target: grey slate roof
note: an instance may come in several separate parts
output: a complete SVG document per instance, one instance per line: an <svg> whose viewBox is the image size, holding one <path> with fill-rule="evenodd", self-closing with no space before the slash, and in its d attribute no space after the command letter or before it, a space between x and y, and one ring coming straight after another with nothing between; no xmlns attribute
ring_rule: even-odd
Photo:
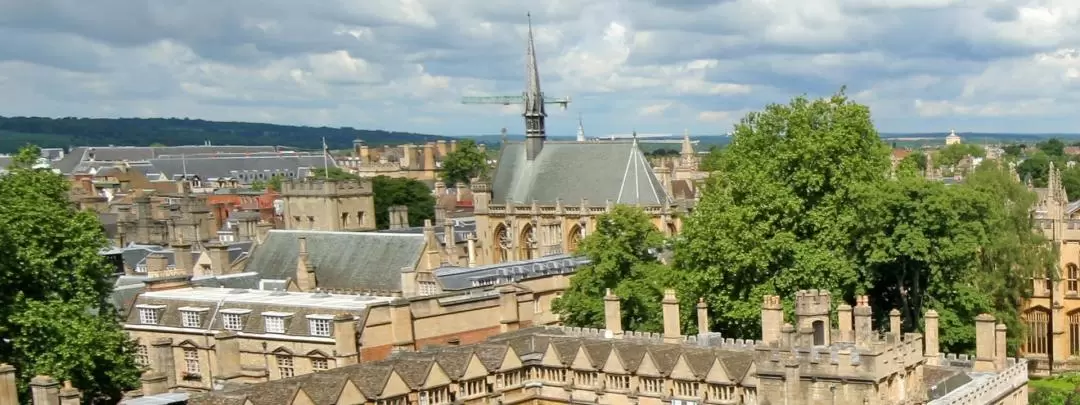
<svg viewBox="0 0 1080 405"><path fill-rule="evenodd" d="M444 267L434 270L435 276L442 286L443 290L461 290L483 285L494 285L518 282L522 280L553 274L569 274L575 272L580 267L591 262L585 257L577 257L563 254L544 257L526 261L520 261L473 267Z"/></svg>
<svg viewBox="0 0 1080 405"><path fill-rule="evenodd" d="M233 154L218 156L207 156L187 157L175 156L155 158L149 161L156 170L168 178L181 176L185 173L198 176L203 179L210 179L230 177L235 178L243 182L249 182L259 180L268 180L275 175L280 175L291 178L306 176L307 170L301 170L313 167L323 168L324 162L323 155L299 154L272 154L239 155ZM335 167L334 161L330 159L325 161L328 166Z"/></svg>
<svg viewBox="0 0 1080 405"><path fill-rule="evenodd" d="M635 142L545 142L540 155L532 162L526 159L524 142L508 142L503 145L493 179L492 188L492 204L531 204L534 200L540 203L551 204L560 198L566 205L580 204L582 199L588 199L591 206L604 205L607 199L614 203L652 205L667 204L668 198L662 185L653 172L651 166Z"/></svg>
<svg viewBox="0 0 1080 405"><path fill-rule="evenodd" d="M121 161L138 162L144 162L161 156L180 155L196 156L201 155L212 155L226 153L244 153L277 152L279 148L272 146L232 146L228 145L218 146L192 145L192 146L154 147L108 146L80 147L72 148L71 152L53 163L53 167L66 174L88 170L86 163L90 163L92 154L94 162L117 162Z"/></svg>
<svg viewBox="0 0 1080 405"><path fill-rule="evenodd" d="M228 288L233 289L259 289L260 283L259 274L249 272L228 275L196 277L192 279L192 285L196 287ZM145 284L146 276L125 276L120 277L116 280L114 290L111 297L113 305L120 311L126 310L139 294L145 292Z"/></svg>
<svg viewBox="0 0 1080 405"><path fill-rule="evenodd" d="M454 218L454 224L453 229L455 242L460 243L467 240L468 236L476 233L476 222L474 217L468 217L466 218ZM394 234L423 234L424 226L411 227L398 229L389 229L373 231L377 233ZM444 224L434 224L435 236L440 243L445 244L445 228Z"/></svg>
<svg viewBox="0 0 1080 405"><path fill-rule="evenodd" d="M400 272L405 267L412 269L417 265L424 251L426 243L423 235L393 234L358 232L336 232L281 230L271 230L266 240L252 251L246 270L255 272L265 279L279 279L295 278L299 249L299 237L306 237L310 264L314 266L318 287L326 289L402 291Z"/></svg>

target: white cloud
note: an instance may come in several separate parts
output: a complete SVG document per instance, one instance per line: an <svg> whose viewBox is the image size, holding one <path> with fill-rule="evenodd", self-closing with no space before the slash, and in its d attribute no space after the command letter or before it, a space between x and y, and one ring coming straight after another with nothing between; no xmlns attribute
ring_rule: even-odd
<svg viewBox="0 0 1080 405"><path fill-rule="evenodd" d="M662 132L722 133L746 113L800 94L824 96L846 85L852 98L870 105L881 131L940 131L954 126L963 131L1067 131L1080 125L1080 51L1080 2L1069 0L737 0L714 2L693 0L543 0L531 6L543 88L549 96L572 96L571 112L550 108L549 132L572 136L582 111L588 128L595 133ZM521 3L504 0L393 0L298 2L282 0L193 1L144 5L126 0L83 2L41 0L33 2L0 2L0 95L0 114L62 116L168 116L392 129L447 134L497 133L500 127L521 133L520 106L469 106L458 101L464 95L517 95L523 90L526 21Z"/></svg>

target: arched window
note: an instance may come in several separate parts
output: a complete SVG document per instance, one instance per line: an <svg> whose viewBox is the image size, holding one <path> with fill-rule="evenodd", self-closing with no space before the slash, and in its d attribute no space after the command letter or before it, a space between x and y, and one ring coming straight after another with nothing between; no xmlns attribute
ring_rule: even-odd
<svg viewBox="0 0 1080 405"><path fill-rule="evenodd" d="M505 225L501 224L495 228L494 235L494 239L495 243L493 247L494 253L494 263L502 263L509 260L509 253L512 246L512 242Z"/></svg>
<svg viewBox="0 0 1080 405"><path fill-rule="evenodd" d="M530 224L528 224L523 227L521 234L519 236L519 251L518 260L530 260L536 257L535 250L537 248L538 244L537 236L534 227Z"/></svg>
<svg viewBox="0 0 1080 405"><path fill-rule="evenodd" d="M571 252L576 252L580 245L582 238L583 230L580 225L574 225L570 230L568 234L567 241L567 251L573 253Z"/></svg>
<svg viewBox="0 0 1080 405"><path fill-rule="evenodd" d="M1080 355L1080 310L1078 310L1068 314L1068 335L1070 347L1070 355L1077 356L1075 355Z"/></svg>
<svg viewBox="0 0 1080 405"><path fill-rule="evenodd" d="M1045 355L1048 353L1049 331L1049 311L1043 308L1033 308L1025 313L1023 317L1028 329L1028 336L1024 346L1024 352L1027 354L1034 354Z"/></svg>

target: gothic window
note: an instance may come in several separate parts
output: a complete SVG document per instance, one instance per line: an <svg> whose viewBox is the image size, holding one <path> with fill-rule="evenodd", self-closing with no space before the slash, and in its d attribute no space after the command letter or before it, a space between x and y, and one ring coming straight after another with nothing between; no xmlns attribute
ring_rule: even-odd
<svg viewBox="0 0 1080 405"><path fill-rule="evenodd" d="M535 249L537 246L537 237L535 229L531 224L525 226L520 235L519 255L518 260L530 260L535 258L534 253Z"/></svg>
<svg viewBox="0 0 1080 405"><path fill-rule="evenodd" d="M1067 293L1072 293L1074 294L1080 291L1080 268L1075 264L1071 263L1067 265L1066 275L1067 277Z"/></svg>
<svg viewBox="0 0 1080 405"><path fill-rule="evenodd" d="M1047 310L1040 308L1034 308L1024 314L1024 319L1028 328L1028 336L1024 348L1024 352L1028 354L1035 354L1046 355L1048 351L1049 315Z"/></svg>
<svg viewBox="0 0 1080 405"><path fill-rule="evenodd" d="M579 225L574 225L569 232L566 245L568 252L575 252L578 248L583 237L583 228Z"/></svg>
<svg viewBox="0 0 1080 405"><path fill-rule="evenodd" d="M1070 355L1076 356L1080 355L1080 311L1076 311L1069 314L1068 318L1069 322L1068 327L1070 347Z"/></svg>
<svg viewBox="0 0 1080 405"><path fill-rule="evenodd" d="M512 241L506 228L504 225L500 224L495 228L495 236L496 246L494 246L495 259L495 263L500 263L509 261L509 252L512 246Z"/></svg>

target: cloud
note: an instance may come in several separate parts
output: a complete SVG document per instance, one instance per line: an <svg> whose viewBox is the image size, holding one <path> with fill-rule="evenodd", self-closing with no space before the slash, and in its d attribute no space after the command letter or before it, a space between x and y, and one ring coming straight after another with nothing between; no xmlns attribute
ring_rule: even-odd
<svg viewBox="0 0 1080 405"><path fill-rule="evenodd" d="M550 97L572 97L569 111L549 107L549 132L573 136L578 113L594 135L631 131L724 134L747 112L802 94L825 96L847 85L847 94L870 106L881 131L989 131L1064 132L1080 126L1075 112L1080 103L1080 2L1065 0L545 0L530 6L544 92ZM161 2L49 0L0 2L0 115L183 117L390 129L456 135L522 132L522 121L515 106L460 104L461 95L518 95L523 90L526 19L522 3L508 0L392 0L295 2L283 0L256 0Z"/></svg>

